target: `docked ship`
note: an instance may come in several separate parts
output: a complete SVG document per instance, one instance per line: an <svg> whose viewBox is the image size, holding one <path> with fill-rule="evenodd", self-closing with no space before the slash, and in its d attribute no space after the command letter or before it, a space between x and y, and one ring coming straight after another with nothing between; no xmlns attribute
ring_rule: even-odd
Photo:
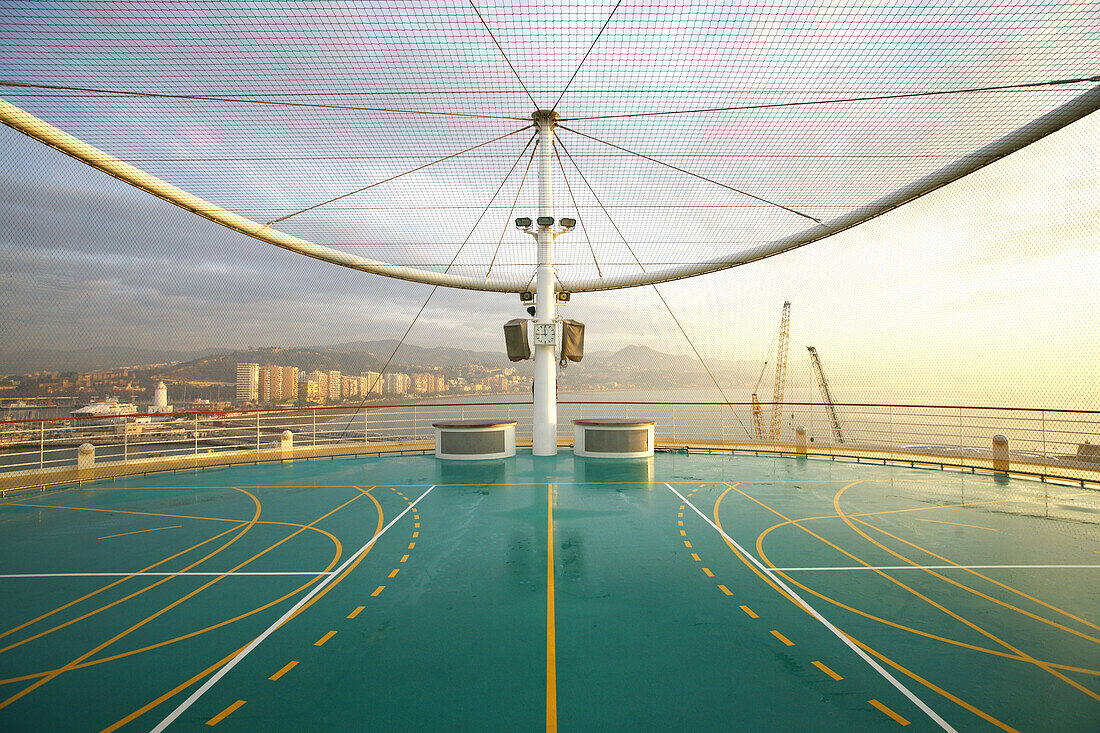
<svg viewBox="0 0 1100 733"><path fill-rule="evenodd" d="M120 422L122 416L137 414L137 406L133 403L120 403L117 397L108 397L85 406L71 412L71 416L77 418L98 418L105 423Z"/></svg>

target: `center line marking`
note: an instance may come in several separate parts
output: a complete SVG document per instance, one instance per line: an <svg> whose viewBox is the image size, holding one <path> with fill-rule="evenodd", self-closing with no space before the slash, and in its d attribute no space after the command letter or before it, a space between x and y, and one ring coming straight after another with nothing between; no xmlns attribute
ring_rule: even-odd
<svg viewBox="0 0 1100 733"><path fill-rule="evenodd" d="M834 680L839 681L843 679L843 677L821 662L819 661L813 661L812 664Z"/></svg>
<svg viewBox="0 0 1100 733"><path fill-rule="evenodd" d="M319 641L314 642L314 646L322 646L338 632L334 630L331 630L318 640Z"/></svg>
<svg viewBox="0 0 1100 733"><path fill-rule="evenodd" d="M407 507L345 561L335 572L317 584L311 592L306 595L216 672L199 688L186 699L157 725L150 733L160 733L164 730L196 701L218 682L235 666L273 633L284 624L301 608L325 588L344 570L374 545L377 540L405 515L412 507ZM418 502L427 496L436 487L432 485L419 497Z"/></svg>
<svg viewBox="0 0 1100 733"><path fill-rule="evenodd" d="M388 577L391 578L395 577L398 573L399 572L399 568L395 568L389 575Z"/></svg>
<svg viewBox="0 0 1100 733"><path fill-rule="evenodd" d="M724 594L728 596L732 596L734 594L724 585L719 584L718 587Z"/></svg>
<svg viewBox="0 0 1100 733"><path fill-rule="evenodd" d="M371 596L374 597L379 595L385 587L384 585L379 585L371 594Z"/></svg>
<svg viewBox="0 0 1100 733"><path fill-rule="evenodd" d="M873 706L894 720L902 726L906 726L910 724L910 721L909 721L882 703L877 700L874 699L867 701Z"/></svg>
<svg viewBox="0 0 1100 733"><path fill-rule="evenodd" d="M794 646L794 642L791 641L781 633L777 630L771 630L770 633L782 642L785 646Z"/></svg>
<svg viewBox="0 0 1100 733"><path fill-rule="evenodd" d="M664 482L665 486L677 496L755 566L801 606L808 613L823 625L855 653L944 730L950 733L958 733L955 729L910 690L873 659L841 631L831 623L799 595L780 577L772 569L767 567L690 502L668 482Z"/></svg>
<svg viewBox="0 0 1100 733"><path fill-rule="evenodd" d="M358 606L345 618L352 619L356 618L359 613L364 610L365 606Z"/></svg>

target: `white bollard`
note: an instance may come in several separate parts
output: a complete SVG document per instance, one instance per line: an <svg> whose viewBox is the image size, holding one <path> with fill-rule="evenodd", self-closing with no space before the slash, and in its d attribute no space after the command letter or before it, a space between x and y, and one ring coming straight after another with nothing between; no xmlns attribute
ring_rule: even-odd
<svg viewBox="0 0 1100 733"><path fill-rule="evenodd" d="M95 447L89 443L85 443L79 446L77 454L77 471L86 471L92 469L95 463Z"/></svg>
<svg viewBox="0 0 1100 733"><path fill-rule="evenodd" d="M280 448L285 460L291 455L293 454L293 433L288 430L284 430L281 436Z"/></svg>
<svg viewBox="0 0 1100 733"><path fill-rule="evenodd" d="M1001 434L993 436L992 443L992 454L994 471L1003 473L1007 473L1009 469L1009 444L1007 436Z"/></svg>
<svg viewBox="0 0 1100 733"><path fill-rule="evenodd" d="M807 452L807 428L801 425L796 427L795 433L796 435L795 443L796 449L796 454L800 456L805 456Z"/></svg>

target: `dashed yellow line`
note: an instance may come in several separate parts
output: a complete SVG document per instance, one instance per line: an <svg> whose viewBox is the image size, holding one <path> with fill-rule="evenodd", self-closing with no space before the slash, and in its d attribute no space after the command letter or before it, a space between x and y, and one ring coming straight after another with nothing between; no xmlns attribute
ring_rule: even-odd
<svg viewBox="0 0 1100 733"><path fill-rule="evenodd" d="M410 550L415 548L415 542L410 542L407 549L409 549Z"/></svg>
<svg viewBox="0 0 1100 733"><path fill-rule="evenodd" d="M741 605L740 608L751 618L756 619L760 617L750 608L746 605Z"/></svg>
<svg viewBox="0 0 1100 733"><path fill-rule="evenodd" d="M813 661L812 664L834 680L839 681L843 679L843 677L821 662L819 661Z"/></svg>
<svg viewBox="0 0 1100 733"><path fill-rule="evenodd" d="M683 524L683 520L679 520L678 522L678 526L684 526Z"/></svg>
<svg viewBox="0 0 1100 733"><path fill-rule="evenodd" d="M407 561L410 556L411 555L406 554L402 556L402 557L399 561L399 562L404 563Z"/></svg>
<svg viewBox="0 0 1100 733"><path fill-rule="evenodd" d="M733 595L732 591L731 591L724 585L719 584L718 587L724 594L728 596L732 596Z"/></svg>
<svg viewBox="0 0 1100 733"><path fill-rule="evenodd" d="M334 636L338 632L334 630L331 630L318 640L319 641L314 642L314 646L321 646Z"/></svg>
<svg viewBox="0 0 1100 733"><path fill-rule="evenodd" d="M681 536L685 536L686 538L686 534L687 534L685 530L681 529L680 532Z"/></svg>
<svg viewBox="0 0 1100 733"><path fill-rule="evenodd" d="M356 618L364 609L364 606L358 606L345 618L352 619Z"/></svg>
<svg viewBox="0 0 1100 733"><path fill-rule="evenodd" d="M385 587L384 585L379 585L371 594L372 597L377 596L380 594Z"/></svg>
<svg viewBox="0 0 1100 733"><path fill-rule="evenodd" d="M414 524L414 528L418 529L420 528L420 524L419 522L415 522Z"/></svg>
<svg viewBox="0 0 1100 733"><path fill-rule="evenodd" d="M692 557L694 561L698 562L702 561L698 554L692 552L691 557Z"/></svg>
<svg viewBox="0 0 1100 733"><path fill-rule="evenodd" d="M216 725L233 712L240 707L245 704L245 700L238 700L229 706L221 712L206 722L206 725L212 726Z"/></svg>
<svg viewBox="0 0 1100 733"><path fill-rule="evenodd" d="M702 571L709 577L715 577L713 572L708 568L703 566Z"/></svg>
<svg viewBox="0 0 1100 733"><path fill-rule="evenodd" d="M906 726L910 724L910 721L909 721L885 705L877 700L874 699L867 701L873 706L897 722L900 726Z"/></svg>
<svg viewBox="0 0 1100 733"><path fill-rule="evenodd" d="M414 531L412 535L413 538L418 538L419 534L419 532L418 531Z"/></svg>
<svg viewBox="0 0 1100 733"><path fill-rule="evenodd" d="M279 670L274 674L268 678L271 681L277 681L299 663L296 661L291 661Z"/></svg>
<svg viewBox="0 0 1100 733"><path fill-rule="evenodd" d="M690 541L684 540L684 546L690 549L692 548Z"/></svg>
<svg viewBox="0 0 1100 733"><path fill-rule="evenodd" d="M390 578L394 578L398 573L400 569L398 568L394 568L388 577Z"/></svg>
<svg viewBox="0 0 1100 733"><path fill-rule="evenodd" d="M781 633L777 630L772 630L769 632L787 646L794 646L794 642L791 641Z"/></svg>

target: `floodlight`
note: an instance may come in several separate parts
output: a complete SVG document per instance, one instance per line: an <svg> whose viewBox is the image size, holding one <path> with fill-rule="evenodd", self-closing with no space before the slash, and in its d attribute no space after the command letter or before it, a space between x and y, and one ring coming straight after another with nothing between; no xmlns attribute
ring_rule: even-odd
<svg viewBox="0 0 1100 733"><path fill-rule="evenodd" d="M570 302L571 293L566 291L558 291L556 294L556 301L560 304L564 304Z"/></svg>
<svg viewBox="0 0 1100 733"><path fill-rule="evenodd" d="M529 304L535 302L535 296L534 292L530 291L524 291L520 293L520 299L522 304Z"/></svg>
<svg viewBox="0 0 1100 733"><path fill-rule="evenodd" d="M522 217L515 219L515 226L522 229L530 227L532 224L531 218L527 217Z"/></svg>
<svg viewBox="0 0 1100 733"><path fill-rule="evenodd" d="M548 228L554 225L554 218L546 216L541 216L537 218L537 222L540 228Z"/></svg>
<svg viewBox="0 0 1100 733"><path fill-rule="evenodd" d="M570 230L574 228L577 223L575 219L571 218L560 218L559 222L566 230Z"/></svg>

